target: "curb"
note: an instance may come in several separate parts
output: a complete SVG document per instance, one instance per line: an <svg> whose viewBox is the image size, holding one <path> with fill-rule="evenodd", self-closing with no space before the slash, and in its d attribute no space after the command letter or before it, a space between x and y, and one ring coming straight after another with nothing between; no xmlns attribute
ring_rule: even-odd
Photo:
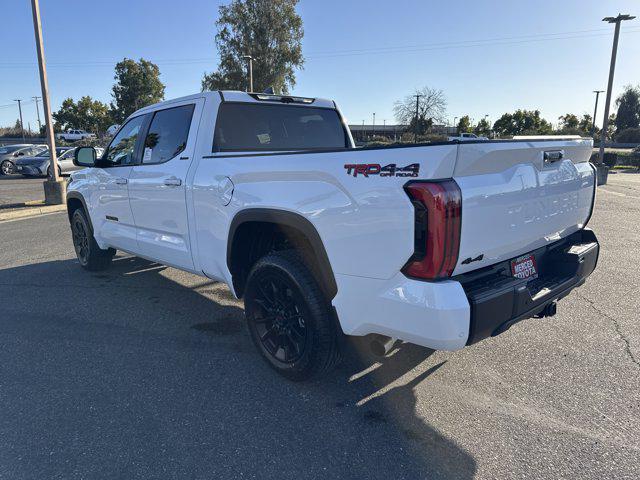
<svg viewBox="0 0 640 480"><path fill-rule="evenodd" d="M9 209L29 207L38 206L43 206L44 204L45 203L41 200L34 200L36 201L31 201L15 203L5 204L0 205L0 210Z"/></svg>
<svg viewBox="0 0 640 480"><path fill-rule="evenodd" d="M22 210L13 211L7 212L0 212L0 222L8 220L31 217L51 213L66 211L66 205L44 205L37 208L30 208Z"/></svg>

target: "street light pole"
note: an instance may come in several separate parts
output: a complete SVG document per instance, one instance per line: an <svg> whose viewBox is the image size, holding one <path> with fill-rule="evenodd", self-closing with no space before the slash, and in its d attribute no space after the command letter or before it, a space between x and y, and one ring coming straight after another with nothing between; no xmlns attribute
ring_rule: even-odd
<svg viewBox="0 0 640 480"><path fill-rule="evenodd" d="M596 124L597 107L598 107L599 94L603 92L603 90L597 90L592 92L596 94L594 112L592 122L592 135L595 134Z"/></svg>
<svg viewBox="0 0 640 480"><path fill-rule="evenodd" d="M19 110L20 126L21 130L21 134L23 142L24 144L25 142L25 137L23 121L22 113L21 108L21 99L14 99L18 104Z"/></svg>
<svg viewBox="0 0 640 480"><path fill-rule="evenodd" d="M418 94L415 95L416 99L416 107L415 116L414 137L414 143L417 143L418 136L419 122L419 98L424 95Z"/></svg>
<svg viewBox="0 0 640 480"><path fill-rule="evenodd" d="M38 0L31 0L34 28L41 86L47 141L49 147L50 169L50 175L43 184L46 204L62 204L66 203L66 183L61 180L58 174L56 150L49 96L48 83L44 53L42 33L40 13Z"/></svg>
<svg viewBox="0 0 640 480"><path fill-rule="evenodd" d="M603 21L615 24L614 36L608 83L603 123L599 151L599 163L603 164L605 144L609 118L609 111L612 92L612 87L614 75L618 44L621 22L627 20L631 20L635 18L635 16L618 14L618 17L605 17Z"/></svg>
<svg viewBox="0 0 640 480"><path fill-rule="evenodd" d="M372 136L375 136L375 111L373 114L373 119L372 132Z"/></svg>
<svg viewBox="0 0 640 480"><path fill-rule="evenodd" d="M42 97L36 96L31 97L34 99L36 106L37 118L39 130L38 131L40 132L42 126L41 123L39 113L38 101Z"/></svg>
<svg viewBox="0 0 640 480"><path fill-rule="evenodd" d="M252 68L253 58L252 56L247 54L248 55L243 55L244 59L248 60L248 71L249 81L248 86L249 88L249 92L253 92L253 70Z"/></svg>

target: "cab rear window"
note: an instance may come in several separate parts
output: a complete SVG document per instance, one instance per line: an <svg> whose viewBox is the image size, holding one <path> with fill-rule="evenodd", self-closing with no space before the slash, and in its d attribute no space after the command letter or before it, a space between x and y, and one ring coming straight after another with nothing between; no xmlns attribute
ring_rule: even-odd
<svg viewBox="0 0 640 480"><path fill-rule="evenodd" d="M243 103L229 103L220 104L215 131L213 145L213 152L236 151L278 151L332 149L349 148L348 138L341 120L336 110L304 106Z"/></svg>

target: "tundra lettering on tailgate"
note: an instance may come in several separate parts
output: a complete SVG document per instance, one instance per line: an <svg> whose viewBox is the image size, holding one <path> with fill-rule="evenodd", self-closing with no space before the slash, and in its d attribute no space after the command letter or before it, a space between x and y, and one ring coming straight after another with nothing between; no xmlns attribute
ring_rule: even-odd
<svg viewBox="0 0 640 480"><path fill-rule="evenodd" d="M397 164L390 164L383 166L379 164L345 164L344 167L349 175L356 177L360 174L367 178L371 175L378 175L381 177L418 177L419 174L420 164L416 163L402 167L398 167Z"/></svg>

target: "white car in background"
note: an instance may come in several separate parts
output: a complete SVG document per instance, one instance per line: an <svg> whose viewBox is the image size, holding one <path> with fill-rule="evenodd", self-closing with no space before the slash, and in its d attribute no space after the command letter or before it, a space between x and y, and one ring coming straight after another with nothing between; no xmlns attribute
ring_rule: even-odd
<svg viewBox="0 0 640 480"><path fill-rule="evenodd" d="M63 133L57 134L56 137L58 139L68 141L76 141L85 139L90 138L96 138L95 134L87 132L83 130L75 129L71 129Z"/></svg>

